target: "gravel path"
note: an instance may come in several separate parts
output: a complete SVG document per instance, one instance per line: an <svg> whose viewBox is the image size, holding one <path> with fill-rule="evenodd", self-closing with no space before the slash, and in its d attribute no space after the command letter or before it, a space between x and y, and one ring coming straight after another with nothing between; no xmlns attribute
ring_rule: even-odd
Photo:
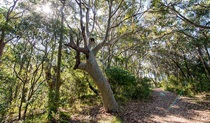
<svg viewBox="0 0 210 123"><path fill-rule="evenodd" d="M197 104L196 101L191 98L177 96L176 94L170 92L164 91L158 88L159 89L154 89L152 94L153 98L151 101L146 102L142 102L132 103L134 102L129 103L122 107L121 106L122 110L120 116L124 121L126 123L210 123L210 102L206 102L202 104Z"/></svg>

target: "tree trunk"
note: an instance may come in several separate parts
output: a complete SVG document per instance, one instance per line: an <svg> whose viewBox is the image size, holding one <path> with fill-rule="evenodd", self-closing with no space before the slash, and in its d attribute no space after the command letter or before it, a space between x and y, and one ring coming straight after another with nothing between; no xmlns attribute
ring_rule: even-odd
<svg viewBox="0 0 210 123"><path fill-rule="evenodd" d="M5 40L4 42L5 38L5 31L4 28L1 32L0 45L0 65L1 63L3 52L5 45Z"/></svg>
<svg viewBox="0 0 210 123"><path fill-rule="evenodd" d="M25 98L25 89L26 83L23 83L22 91L20 103L19 107L19 111L18 120L20 120L22 116L21 111L22 113L22 108Z"/></svg>
<svg viewBox="0 0 210 123"><path fill-rule="evenodd" d="M181 72L183 76L183 77L187 77L186 76L183 70L179 64L179 63L172 59L171 59L175 64L177 68L177 72L178 74L178 70L179 68Z"/></svg>
<svg viewBox="0 0 210 123"><path fill-rule="evenodd" d="M0 40L0 62L3 54L4 44L3 40ZM1 63L1 62L0 63Z"/></svg>
<svg viewBox="0 0 210 123"><path fill-rule="evenodd" d="M27 102L24 110L23 119L25 122L26 114L28 109L29 103Z"/></svg>
<svg viewBox="0 0 210 123"><path fill-rule="evenodd" d="M200 47L196 47L199 49L197 49L198 55L201 61L203 66L206 73L207 78L210 80L210 74L208 66L203 57L203 55Z"/></svg>
<svg viewBox="0 0 210 123"><path fill-rule="evenodd" d="M207 55L208 63L209 65L210 63L210 54L209 54L207 46L205 45L204 47Z"/></svg>
<svg viewBox="0 0 210 123"><path fill-rule="evenodd" d="M19 107L19 109L18 109L19 111L18 111L18 120L20 120L21 118L22 101L21 102ZM22 100L22 99L21 99Z"/></svg>
<svg viewBox="0 0 210 123"><path fill-rule="evenodd" d="M88 58L86 63L84 67L79 69L82 69L89 73L91 77L92 77L100 92L102 97L103 103L104 106L106 111L109 112L118 112L118 107L117 103L115 99L112 91L110 85L99 67L94 55L91 51L89 54L89 58Z"/></svg>
<svg viewBox="0 0 210 123"><path fill-rule="evenodd" d="M57 111L56 103L55 96L55 87L53 86L49 86L48 90L49 88L48 97L48 117L49 121L53 121L54 120L53 117L53 113L56 113Z"/></svg>

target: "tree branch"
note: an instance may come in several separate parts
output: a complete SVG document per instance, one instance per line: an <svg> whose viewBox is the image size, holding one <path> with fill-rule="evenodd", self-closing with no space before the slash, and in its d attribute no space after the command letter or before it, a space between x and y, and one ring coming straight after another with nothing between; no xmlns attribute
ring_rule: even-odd
<svg viewBox="0 0 210 123"><path fill-rule="evenodd" d="M92 28L90 33L92 33L95 27L96 19L96 13L95 8L92 8L91 6L93 13L93 23ZM94 4L93 2L92 4Z"/></svg>
<svg viewBox="0 0 210 123"><path fill-rule="evenodd" d="M111 24L111 15L112 17L111 13L112 14L111 10L112 8L112 4L113 0L110 0L109 4L109 8L108 19L107 24L106 31L103 41L100 43L92 50L94 55L96 55L101 48L103 47L106 42L107 41L110 29L110 24L111 26L110 22Z"/></svg>
<svg viewBox="0 0 210 123"><path fill-rule="evenodd" d="M84 41L84 46L86 49L87 45L87 41L85 32L85 28L83 22L82 8L82 5L81 0L79 0L78 4L80 9L80 27L82 32L82 36ZM87 28L87 27L86 26L86 28Z"/></svg>
<svg viewBox="0 0 210 123"><path fill-rule="evenodd" d="M117 24L111 27L112 28L113 28L117 27L125 21L129 19L138 15L142 15L141 16L149 10L146 10L146 11L139 13L137 13L126 18L121 21Z"/></svg>
<svg viewBox="0 0 210 123"><path fill-rule="evenodd" d="M20 81L24 83L24 82L23 78L21 78L16 70L16 64L15 62L14 67L13 69L16 76ZM21 70L22 70L22 69L21 68Z"/></svg>
<svg viewBox="0 0 210 123"><path fill-rule="evenodd" d="M12 13L18 1L19 0L13 0L13 4L8 10L6 18L6 22L10 21L9 20L9 17L11 13Z"/></svg>
<svg viewBox="0 0 210 123"><path fill-rule="evenodd" d="M112 42L108 43L110 44L114 44L120 39L127 35L134 33L134 31L130 31L132 32L126 32L117 37L118 38L111 39Z"/></svg>
<svg viewBox="0 0 210 123"><path fill-rule="evenodd" d="M180 19L196 27L206 29L210 29L210 27L209 26L205 26L195 23L188 19L177 11L173 5L171 9L171 7L167 7L169 8L177 14Z"/></svg>
<svg viewBox="0 0 210 123"><path fill-rule="evenodd" d="M90 20L89 16L90 4L90 0L88 0L87 8L85 9L87 9L86 12L86 29L87 39L91 38L90 37L89 24L89 20Z"/></svg>
<svg viewBox="0 0 210 123"><path fill-rule="evenodd" d="M78 68L80 63L80 51L76 51L76 53L75 60L76 58L76 63L73 69L74 69L74 70ZM79 40L77 40L77 45L79 48Z"/></svg>
<svg viewBox="0 0 210 123"><path fill-rule="evenodd" d="M87 51L86 48L82 48L78 46L79 44L79 40L77 40L77 46L73 40L73 37L70 32L70 43L66 44L63 45L70 47L76 51L82 52L83 53L87 55Z"/></svg>
<svg viewBox="0 0 210 123"><path fill-rule="evenodd" d="M116 10L112 13L111 17L115 15L116 11L117 12L124 1L125 0L121 0L120 4L119 5Z"/></svg>

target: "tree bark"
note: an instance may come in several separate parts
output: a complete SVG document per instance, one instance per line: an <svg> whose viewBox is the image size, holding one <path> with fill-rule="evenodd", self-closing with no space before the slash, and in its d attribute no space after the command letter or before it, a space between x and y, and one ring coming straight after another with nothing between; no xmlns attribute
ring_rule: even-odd
<svg viewBox="0 0 210 123"><path fill-rule="evenodd" d="M115 99L112 91L110 85L105 77L102 72L98 65L98 64L92 51L90 51L89 56L89 57L86 62L86 64L82 64L82 62L79 66L79 69L81 69L89 73L90 76L92 77L100 92L102 97L104 107L107 112L118 112L118 105Z"/></svg>
<svg viewBox="0 0 210 123"><path fill-rule="evenodd" d="M205 50L207 55L208 62L210 65L210 53L209 55L208 49L206 45L204 45Z"/></svg>
<svg viewBox="0 0 210 123"><path fill-rule="evenodd" d="M5 45L4 43L4 40L2 39L0 40L0 62L3 54L3 50ZM0 63L1 63L1 62Z"/></svg>
<svg viewBox="0 0 210 123"><path fill-rule="evenodd" d="M29 103L27 102L24 110L23 117L24 122L26 118L26 114L28 109Z"/></svg>
<svg viewBox="0 0 210 123"><path fill-rule="evenodd" d="M180 69L181 72L184 77L186 77L186 76L183 70L179 64L179 63L172 59L171 59L175 64L178 69ZM178 72L177 71L177 73L178 73Z"/></svg>
<svg viewBox="0 0 210 123"><path fill-rule="evenodd" d="M20 120L22 115L21 116L22 107L24 100L24 95L25 83L23 83L22 91L20 103L19 107L18 116L18 120Z"/></svg>
<svg viewBox="0 0 210 123"><path fill-rule="evenodd" d="M207 78L210 80L210 74L208 66L203 57L203 55L200 47L197 47L197 49L198 55L201 61L203 66L206 73Z"/></svg>

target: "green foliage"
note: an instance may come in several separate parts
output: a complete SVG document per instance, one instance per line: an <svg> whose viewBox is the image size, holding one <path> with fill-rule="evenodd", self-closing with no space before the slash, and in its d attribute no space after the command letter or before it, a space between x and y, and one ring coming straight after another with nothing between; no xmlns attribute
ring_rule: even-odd
<svg viewBox="0 0 210 123"><path fill-rule="evenodd" d="M53 112L57 112L57 108L55 102L55 89L49 87L48 98L48 119L51 120L53 119Z"/></svg>
<svg viewBox="0 0 210 123"><path fill-rule="evenodd" d="M104 118L98 121L100 123L123 123L123 120L118 116L113 116L115 115L111 116L111 118L107 118L107 119Z"/></svg>
<svg viewBox="0 0 210 123"><path fill-rule="evenodd" d="M4 115L5 116L13 98L12 89L13 91L13 86L15 82L15 78L5 71L1 70L0 75L0 122L4 119Z"/></svg>
<svg viewBox="0 0 210 123"><path fill-rule="evenodd" d="M210 92L210 84L209 80L205 74L201 73L199 74L198 72L198 79L193 83L194 91L195 89L196 93L205 92Z"/></svg>
<svg viewBox="0 0 210 123"><path fill-rule="evenodd" d="M181 82L180 83L178 79L177 81L177 78L173 76L171 76L167 79L169 80L167 82L166 80L162 82L162 86L165 90L177 93L179 94L180 93L184 90L184 87Z"/></svg>
<svg viewBox="0 0 210 123"><path fill-rule="evenodd" d="M167 79L169 80L163 80L161 84L164 89L169 91L174 92L178 94L190 96L194 96L196 94L200 92L209 91L210 83L209 83L207 78L205 79L204 75L202 80L201 78L201 81L185 78L178 78L172 75Z"/></svg>
<svg viewBox="0 0 210 123"><path fill-rule="evenodd" d="M129 99L139 99L148 97L150 93L150 86L149 82L150 80L146 78L137 78L133 75L127 71L120 68L114 67L113 67L106 70L106 74L107 76L113 91L117 98L124 100Z"/></svg>
<svg viewBox="0 0 210 123"><path fill-rule="evenodd" d="M62 107L74 107L74 105L77 105L76 102L81 101L86 104L93 104L92 102L96 101L96 98L97 96L89 86L90 83L96 90L96 88L92 82L92 81L89 76L84 73L85 72L78 71L74 71L71 69L67 71L65 72L67 73L63 73L62 76L63 81L62 85L60 89L60 102ZM89 101L86 101L87 100Z"/></svg>
<svg viewBox="0 0 210 123"><path fill-rule="evenodd" d="M154 7L159 7L161 3L161 1L159 0L152 0L151 2L151 6Z"/></svg>
<svg viewBox="0 0 210 123"><path fill-rule="evenodd" d="M152 81L148 78L146 77L143 78L137 78L137 85L135 89L136 89L133 94L132 97L135 98L140 98L138 97L144 98L148 98L150 94L151 90L150 91L151 86L150 82Z"/></svg>
<svg viewBox="0 0 210 123"><path fill-rule="evenodd" d="M112 68L110 68L106 70L107 78L108 76L109 80L111 83L116 85L116 86L120 85L118 86L126 85L130 85L134 84L136 80L134 75L133 75L127 71L120 68L114 67Z"/></svg>
<svg viewBox="0 0 210 123"><path fill-rule="evenodd" d="M26 123L48 123L48 121L46 117L47 117L46 114L42 113L40 114L36 114L31 117L27 117L25 121L23 122Z"/></svg>
<svg viewBox="0 0 210 123"><path fill-rule="evenodd" d="M111 123L123 123L123 122L121 118L116 116L113 116L113 120L112 118Z"/></svg>
<svg viewBox="0 0 210 123"><path fill-rule="evenodd" d="M121 0L114 0L112 9L117 10L116 15L113 13L111 23L111 29L114 33L108 36L112 41L107 46L108 52L104 49L101 55L102 63L110 65L123 66L129 70L114 67L106 70L106 74L116 97L123 100L148 98L150 91L150 79L146 78L137 78L128 71L131 71L137 75L142 71L143 74L152 73L158 80L166 76L172 75L161 83L166 90L172 91L181 94L193 96L195 94L201 92L210 92L209 71L209 52L204 50L209 49L209 30L196 27L198 25L209 26L207 21L209 17L209 2L200 1L198 5L196 0L185 1L187 2L153 0L144 4L145 0L143 1L128 0L121 3ZM29 105L26 114L27 118L25 122L47 122L39 119L51 119L62 122L69 120L68 113L56 113L56 107L55 88L50 88L48 84L45 80L45 75L42 67L43 63L48 65L53 75L49 77L50 81L55 79L56 71L52 72L51 67L56 66L57 59L59 35L64 34L64 42L69 43L69 29L73 32L74 41L79 40L82 44L81 30L76 28L80 27L79 20L79 13L76 2L70 1L71 7L65 6L65 16L67 20L63 31L61 30L60 9L61 5L59 1L53 1L49 2L52 6L52 14L46 15L36 9L48 3L39 0L30 0L26 2L20 1L7 17L10 5L3 7L3 4L0 8L0 34L4 34L4 42L11 41L4 47L4 54L2 58L4 69L0 68L0 122L11 115L17 115L22 93L24 97L32 97L27 101L23 101L22 113L28 103ZM69 108L73 109L73 104L77 105L79 101L87 105L94 105L97 101L97 89L90 78L81 71L74 71L70 68L75 64L74 58L75 54L68 48L66 53L62 52L61 74L62 82L60 89L60 108L66 109ZM94 18L93 15L96 11L97 25L100 25L100 31L93 26L94 19L90 19L90 27L94 27L90 35L96 38L96 41L100 41L104 34L106 26L108 5L106 1L93 1L90 7L90 18ZM195 24L194 25L181 18L181 16L174 16L173 8ZM29 117L35 113L40 114L41 110L48 111L45 115ZM23 78L24 82L14 77L14 72L15 68L19 77ZM111 122L122 122L117 117ZM198 47L201 48L201 55L197 54ZM149 10L143 15L144 12L137 10L144 10L144 8ZM145 66L140 63L149 62ZM82 62L86 57L81 57ZM203 67L206 65L207 72ZM24 90L22 88L25 81ZM42 84L41 79L46 85ZM85 6L82 11L85 12ZM66 25L74 29L70 29ZM120 38L124 33L125 35Z"/></svg>

